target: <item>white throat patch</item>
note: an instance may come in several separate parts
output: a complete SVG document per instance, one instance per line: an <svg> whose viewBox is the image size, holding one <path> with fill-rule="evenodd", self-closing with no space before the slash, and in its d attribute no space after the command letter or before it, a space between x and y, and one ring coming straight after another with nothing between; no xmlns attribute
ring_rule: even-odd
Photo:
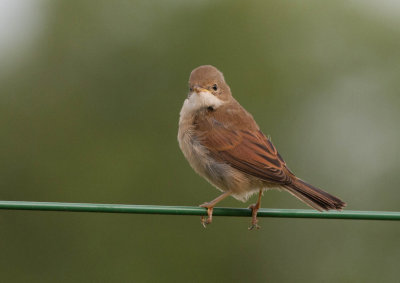
<svg viewBox="0 0 400 283"><path fill-rule="evenodd" d="M189 114L193 114L195 112L203 108L213 107L215 109L222 105L224 102L215 96L211 93L206 91L198 93L192 92L189 97L185 100L182 108L180 114L181 117Z"/></svg>

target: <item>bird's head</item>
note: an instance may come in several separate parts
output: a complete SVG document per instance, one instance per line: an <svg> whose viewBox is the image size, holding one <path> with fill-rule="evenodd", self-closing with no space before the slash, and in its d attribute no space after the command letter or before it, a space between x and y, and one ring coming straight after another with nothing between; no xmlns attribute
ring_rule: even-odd
<svg viewBox="0 0 400 283"><path fill-rule="evenodd" d="M228 102L232 99L231 92L229 87L225 81L223 74L216 68L210 65L206 65L195 68L191 73L189 80L189 93L187 99L191 106L192 110L199 110L203 108L213 109L215 110L223 104Z"/></svg>

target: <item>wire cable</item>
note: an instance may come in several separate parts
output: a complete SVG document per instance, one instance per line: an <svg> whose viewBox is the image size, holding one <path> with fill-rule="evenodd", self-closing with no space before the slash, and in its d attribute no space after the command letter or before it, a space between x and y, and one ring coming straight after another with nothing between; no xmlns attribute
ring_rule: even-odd
<svg viewBox="0 0 400 283"><path fill-rule="evenodd" d="M200 216L207 215L207 210L201 207L183 206L136 205L116 204L73 203L55 202L9 201L0 201L0 210L25 210L48 211L83 212L115 213L150 214L173 215L195 215ZM315 210L307 209L260 209L258 212L258 217L298 218L340 219L367 220L400 220L400 212L384 211L356 211L352 210L320 212ZM251 217L251 210L246 208L236 208L214 207L213 216L226 216Z"/></svg>

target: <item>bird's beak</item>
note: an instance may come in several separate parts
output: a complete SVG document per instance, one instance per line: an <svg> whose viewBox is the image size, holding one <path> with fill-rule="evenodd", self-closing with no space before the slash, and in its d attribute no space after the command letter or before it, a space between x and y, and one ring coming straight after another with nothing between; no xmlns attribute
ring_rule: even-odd
<svg viewBox="0 0 400 283"><path fill-rule="evenodd" d="M201 92L209 92L209 90L202 88L198 86L194 86L193 88L194 92L196 92L198 94Z"/></svg>

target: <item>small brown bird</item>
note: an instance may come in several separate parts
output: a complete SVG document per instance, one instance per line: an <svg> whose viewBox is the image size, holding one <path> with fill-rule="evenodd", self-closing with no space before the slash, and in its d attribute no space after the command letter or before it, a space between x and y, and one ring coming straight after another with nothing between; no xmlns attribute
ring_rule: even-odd
<svg viewBox="0 0 400 283"><path fill-rule="evenodd" d="M320 211L333 209L340 210L346 206L345 202L334 196L301 180L290 171L270 140L264 135L251 115L232 97L230 89L220 71L211 65L205 65L194 69L191 73L189 81L189 93L180 112L178 139L180 147L184 155L194 170L224 193L210 202L202 204L201 207L207 208L209 218L202 217L202 223L204 227L212 222L212 215L213 209L216 204L230 195L239 200L245 202L252 195L258 192L258 202L250 206L252 210L252 221L249 229L258 228L257 212L260 207L263 191L272 188L284 189L308 205Z"/></svg>

